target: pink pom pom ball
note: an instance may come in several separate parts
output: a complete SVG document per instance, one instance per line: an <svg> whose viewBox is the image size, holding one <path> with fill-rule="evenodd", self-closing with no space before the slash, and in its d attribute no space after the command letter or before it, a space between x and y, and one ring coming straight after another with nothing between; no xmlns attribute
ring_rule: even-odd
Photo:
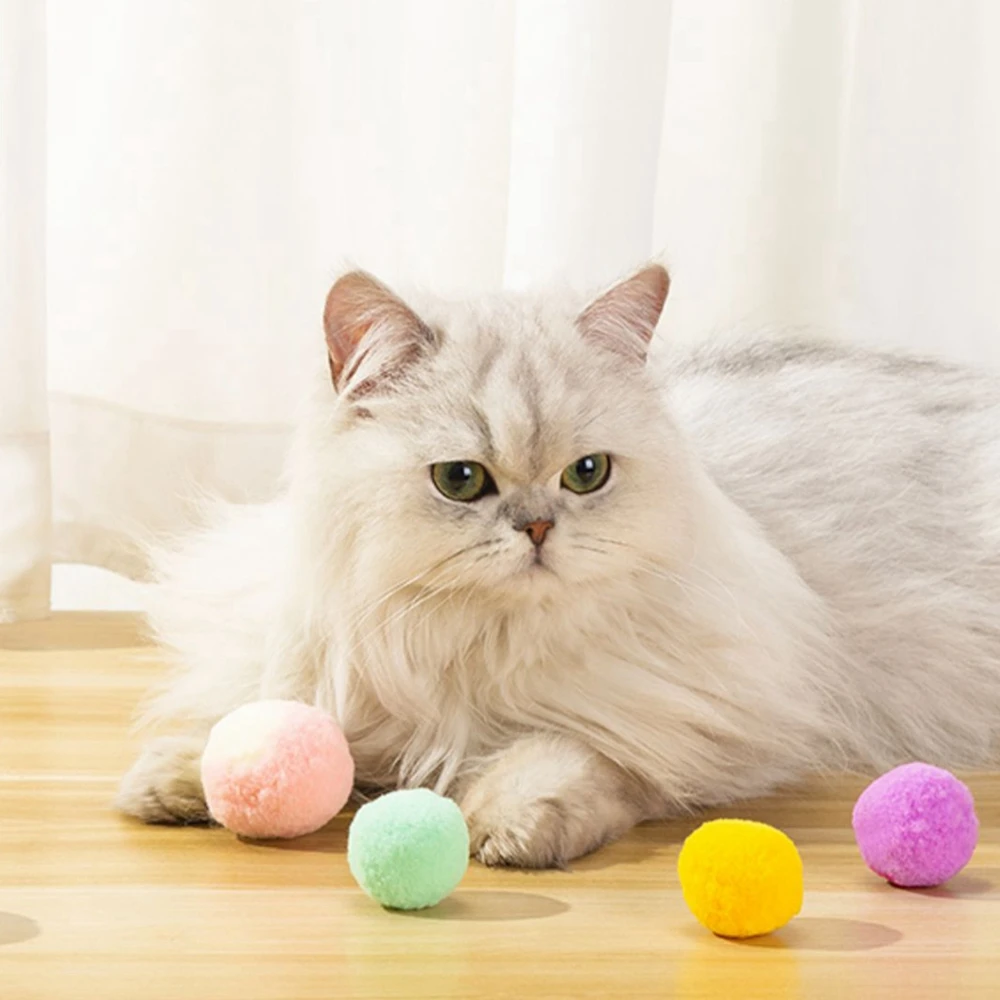
<svg viewBox="0 0 1000 1000"><path fill-rule="evenodd" d="M922 763L911 763L897 768L876 779L859 797L853 812L853 826L857 843L865 862L872 871L899 887L930 887L942 884L958 873L970 860L977 844L979 826L972 795L966 785L948 771Z"/></svg>
<svg viewBox="0 0 1000 1000"><path fill-rule="evenodd" d="M245 704L218 721L212 729L200 765L206 802L213 819L240 836L256 839L291 838L311 833L326 824L346 803L353 787L354 765L344 734L329 714L318 708L294 701L266 700Z"/></svg>

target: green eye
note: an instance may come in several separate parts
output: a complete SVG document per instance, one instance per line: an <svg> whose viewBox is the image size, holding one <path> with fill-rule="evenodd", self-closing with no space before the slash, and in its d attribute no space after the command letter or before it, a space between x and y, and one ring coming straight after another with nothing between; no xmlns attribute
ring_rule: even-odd
<svg viewBox="0 0 1000 1000"><path fill-rule="evenodd" d="M482 464L469 461L454 461L434 464L431 468L432 481L441 494L450 500L467 503L477 500L488 494L497 492L496 486L491 476Z"/></svg>
<svg viewBox="0 0 1000 1000"><path fill-rule="evenodd" d="M561 481L562 486L577 494L584 494L593 492L603 487L607 483L611 470L611 460L608 454L601 453L586 456L565 468L562 474Z"/></svg>

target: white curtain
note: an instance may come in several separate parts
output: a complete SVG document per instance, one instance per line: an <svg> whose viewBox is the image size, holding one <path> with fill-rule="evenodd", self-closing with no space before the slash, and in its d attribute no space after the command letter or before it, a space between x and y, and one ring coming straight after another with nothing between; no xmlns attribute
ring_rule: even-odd
<svg viewBox="0 0 1000 1000"><path fill-rule="evenodd" d="M303 367L322 358L318 316L328 283L345 262L356 262L392 282L423 283L450 295L564 279L583 285L605 282L653 255L667 260L675 280L662 333L675 339L701 338L729 326L809 326L872 342L907 346L993 367L1000 362L1000 3L989 0L339 0L0 0L0 618L45 613L52 562L85 562L139 575L138 533L179 525L194 488L245 500L268 496L281 462Z"/></svg>

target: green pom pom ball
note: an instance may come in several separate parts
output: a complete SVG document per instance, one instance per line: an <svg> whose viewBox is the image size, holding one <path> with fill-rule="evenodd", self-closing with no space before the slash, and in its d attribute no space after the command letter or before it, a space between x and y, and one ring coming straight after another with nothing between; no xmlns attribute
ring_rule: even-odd
<svg viewBox="0 0 1000 1000"><path fill-rule="evenodd" d="M445 898L458 886L469 865L469 834L463 815L455 802L426 789L412 789L390 793L364 805L357 813L349 829L347 854L350 871L362 889L384 907L399 910L415 910L434 906Z"/></svg>

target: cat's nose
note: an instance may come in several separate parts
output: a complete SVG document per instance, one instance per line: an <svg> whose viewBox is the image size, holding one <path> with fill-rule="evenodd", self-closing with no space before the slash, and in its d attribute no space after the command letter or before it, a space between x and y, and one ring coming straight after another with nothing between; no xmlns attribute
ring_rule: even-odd
<svg viewBox="0 0 1000 1000"><path fill-rule="evenodd" d="M555 525L552 520L535 520L525 524L523 528L527 533L536 547L541 546L548 532Z"/></svg>

